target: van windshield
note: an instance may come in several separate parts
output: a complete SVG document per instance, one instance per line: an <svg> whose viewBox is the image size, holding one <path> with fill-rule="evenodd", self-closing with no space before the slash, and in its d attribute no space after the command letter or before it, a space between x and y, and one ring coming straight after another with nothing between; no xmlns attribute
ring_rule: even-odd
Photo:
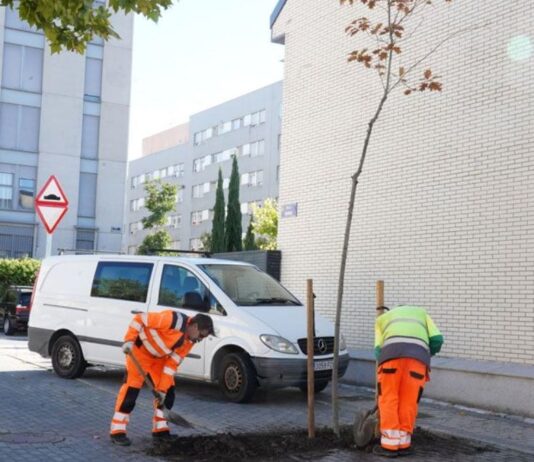
<svg viewBox="0 0 534 462"><path fill-rule="evenodd" d="M247 306L276 305L303 305L280 284L275 279L253 266L235 265L213 264L200 265L200 267L233 301L236 305Z"/></svg>

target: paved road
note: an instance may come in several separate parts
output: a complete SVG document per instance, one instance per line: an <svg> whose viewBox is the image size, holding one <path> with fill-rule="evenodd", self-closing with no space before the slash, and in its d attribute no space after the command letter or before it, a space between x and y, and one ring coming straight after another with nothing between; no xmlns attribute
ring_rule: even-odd
<svg viewBox="0 0 534 462"><path fill-rule="evenodd" d="M91 369L87 371L83 378L75 380L60 379L52 373L50 361L27 350L27 338L23 336L7 337L0 335L0 461L77 461L100 460L147 461L169 460L162 457L147 456L145 452L152 444L150 435L152 410L150 394L142 390L129 427L129 433L135 443L129 448L117 448L108 441L108 429L116 395L122 380L122 370ZM234 433L265 432L306 427L306 398L298 389L289 389L259 393L253 403L242 405L225 402L216 387L206 384L178 381L175 409L195 423L196 430L179 430L182 436L211 435L229 432ZM498 446L490 451L484 444L437 439L435 444L422 441L417 456L409 459L415 460L510 461L534 460L534 425L528 421L476 413L434 403L423 403L419 423L426 428L432 427L449 435L465 436L471 439L490 441ZM373 398L368 391L344 384L341 388L342 401L341 422L350 426L356 410L370 407ZM347 451L290 456L287 460L348 461L371 461L379 459L370 454ZM318 426L327 426L330 422L329 388L317 398L316 418ZM530 453L519 453L517 449Z"/></svg>

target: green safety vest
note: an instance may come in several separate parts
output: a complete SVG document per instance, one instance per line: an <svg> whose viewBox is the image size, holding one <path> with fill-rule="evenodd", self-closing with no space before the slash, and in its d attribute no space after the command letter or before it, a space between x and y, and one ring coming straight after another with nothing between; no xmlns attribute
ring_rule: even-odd
<svg viewBox="0 0 534 462"><path fill-rule="evenodd" d="M375 324L375 355L379 363L392 359L402 357L412 357L420 360L429 365L431 356L439 352L443 343L443 337L433 321L424 308L416 306L399 306L377 318Z"/></svg>

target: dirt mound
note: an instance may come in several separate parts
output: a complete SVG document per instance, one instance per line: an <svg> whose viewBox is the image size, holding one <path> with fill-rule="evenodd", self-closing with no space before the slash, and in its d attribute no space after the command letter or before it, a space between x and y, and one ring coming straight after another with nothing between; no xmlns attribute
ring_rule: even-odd
<svg viewBox="0 0 534 462"><path fill-rule="evenodd" d="M177 438L171 442L157 445L147 450L147 454L172 461L193 460L201 462L208 461L234 462L241 460L280 460L292 455L296 456L325 454L333 450L339 450L359 452L353 444L352 427L346 426L341 429L341 437L337 438L330 429L321 429L317 431L315 439L308 439L306 431L293 431L241 434L223 434ZM436 457L440 454L457 455L475 455L484 452L496 452L494 448L475 444L466 440L437 436L418 429L414 438L418 455L424 455L428 457Z"/></svg>

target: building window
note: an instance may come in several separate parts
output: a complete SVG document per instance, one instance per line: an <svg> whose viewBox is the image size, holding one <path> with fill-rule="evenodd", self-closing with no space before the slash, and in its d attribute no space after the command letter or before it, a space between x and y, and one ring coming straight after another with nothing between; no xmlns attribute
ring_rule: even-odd
<svg viewBox="0 0 534 462"><path fill-rule="evenodd" d="M8 43L5 42L2 72L2 86L6 88L41 93L42 83L43 49Z"/></svg>
<svg viewBox="0 0 534 462"><path fill-rule="evenodd" d="M100 117L84 114L82 124L82 144L81 155L83 158L96 159L98 156L99 130Z"/></svg>
<svg viewBox="0 0 534 462"><path fill-rule="evenodd" d="M266 121L266 112L265 110L261 110L259 113L259 124L267 122Z"/></svg>
<svg viewBox="0 0 534 462"><path fill-rule="evenodd" d="M102 60L93 58L86 58L85 80L84 89L84 99L91 101L99 102L101 95L102 69Z"/></svg>
<svg viewBox="0 0 534 462"><path fill-rule="evenodd" d="M195 159L193 163L193 172L197 173L201 171L202 163L202 158L198 158L200 159Z"/></svg>
<svg viewBox="0 0 534 462"><path fill-rule="evenodd" d="M195 198L201 198L203 194L201 189L201 185L194 185L192 188L192 197Z"/></svg>
<svg viewBox="0 0 534 462"><path fill-rule="evenodd" d="M224 178L223 181L223 189L228 189L230 180L229 178Z"/></svg>
<svg viewBox="0 0 534 462"><path fill-rule="evenodd" d="M5 23L7 28L22 30L26 31L37 32L37 29L31 26L25 21L20 18L16 9L6 8L6 12Z"/></svg>
<svg viewBox="0 0 534 462"><path fill-rule="evenodd" d="M175 166L175 173L176 177L183 177L185 172L184 165L185 164L181 163Z"/></svg>
<svg viewBox="0 0 534 462"><path fill-rule="evenodd" d="M13 174L9 173L0 173L0 209L9 209L13 208Z"/></svg>
<svg viewBox="0 0 534 462"><path fill-rule="evenodd" d="M202 139L202 132L196 132L194 135L194 145L199 145L201 143Z"/></svg>
<svg viewBox="0 0 534 462"><path fill-rule="evenodd" d="M95 217L96 201L97 175L92 173L82 173L80 175L78 205L78 216L93 218Z"/></svg>
<svg viewBox="0 0 534 462"><path fill-rule="evenodd" d="M20 178L19 181L19 206L24 209L34 209L35 179L30 179Z"/></svg>
<svg viewBox="0 0 534 462"><path fill-rule="evenodd" d="M226 121L228 122L223 122L219 124L217 132L218 135L221 135L231 131L232 129L232 122L230 121Z"/></svg>
<svg viewBox="0 0 534 462"><path fill-rule="evenodd" d="M183 186L178 190L177 195L176 202L179 203L183 203L184 197L184 188Z"/></svg>
<svg viewBox="0 0 534 462"><path fill-rule="evenodd" d="M243 117L243 126L250 126L251 124L251 114L248 114Z"/></svg>
<svg viewBox="0 0 534 462"><path fill-rule="evenodd" d="M241 177L241 185L252 186L252 187L257 186L261 186L263 183L263 170L258 170L260 171L255 171L247 173L242 174Z"/></svg>
<svg viewBox="0 0 534 462"><path fill-rule="evenodd" d="M174 228L179 228L181 224L181 215L171 215L167 217L167 226Z"/></svg>
<svg viewBox="0 0 534 462"><path fill-rule="evenodd" d="M76 250L86 250L91 251L95 249L95 229L86 229L78 228L76 235Z"/></svg>
<svg viewBox="0 0 534 462"><path fill-rule="evenodd" d="M264 154L264 140L261 140L250 144L249 149L250 156L253 157L260 156Z"/></svg>
<svg viewBox="0 0 534 462"><path fill-rule="evenodd" d="M130 223L129 228L130 234L134 234L140 230L142 229L142 223L140 222L133 222L135 223Z"/></svg>
<svg viewBox="0 0 534 462"><path fill-rule="evenodd" d="M40 109L36 107L17 105L6 103L0 103L0 148L9 149L32 152L38 152L40 116Z"/></svg>
<svg viewBox="0 0 534 462"><path fill-rule="evenodd" d="M241 126L241 119L239 118L237 119L232 120L232 129L235 130L239 129Z"/></svg>
<svg viewBox="0 0 534 462"><path fill-rule="evenodd" d="M142 198L135 199L131 201L130 206L131 211L137 211L143 208L145 204L145 200L143 196Z"/></svg>

